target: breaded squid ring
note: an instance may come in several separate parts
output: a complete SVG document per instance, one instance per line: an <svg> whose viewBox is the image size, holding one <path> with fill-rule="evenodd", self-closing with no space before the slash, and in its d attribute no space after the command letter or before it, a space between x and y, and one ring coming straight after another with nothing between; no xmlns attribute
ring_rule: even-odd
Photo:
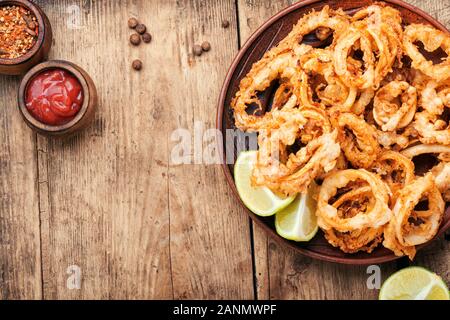
<svg viewBox="0 0 450 320"><path fill-rule="evenodd" d="M422 154L433 154L450 153L450 146L443 145L437 144L419 144L406 149L400 152L404 155L404 156L410 159Z"/></svg>
<svg viewBox="0 0 450 320"><path fill-rule="evenodd" d="M327 39L323 37L327 34L329 35L334 34L334 43L340 35L343 32L347 29L350 23L348 16L341 10L333 10L328 7L330 6L326 6L320 11L314 11L302 17L293 28L286 38L281 41L279 46L293 48L297 47L302 41L304 36L314 31L318 34L318 38L322 40Z"/></svg>
<svg viewBox="0 0 450 320"><path fill-rule="evenodd" d="M298 84L298 76L301 71L298 65L298 60L296 56L292 51L288 49L272 57L270 53L266 55L263 59L254 64L250 72L241 81L240 88L231 104L234 111L235 123L238 128L245 131L254 131L267 126L273 121L271 111L262 115L250 114L247 113L247 108L252 105L256 105L259 112L265 112L264 107L257 96L258 92L262 92L268 88L276 80L284 79L284 86L290 88L292 93ZM298 100L294 93L286 101L285 106L292 107L297 105Z"/></svg>
<svg viewBox="0 0 450 320"><path fill-rule="evenodd" d="M384 235L385 239L383 245L394 252L396 256L408 255L411 260L415 257L415 246L422 244L431 240L437 233L444 214L445 204L439 191L436 185L432 174L429 173L423 177L420 177L400 191L393 209L393 216L386 229ZM428 210L415 210L416 205L423 199L428 199Z"/></svg>
<svg viewBox="0 0 450 320"><path fill-rule="evenodd" d="M397 193L405 186L411 183L415 178L415 168L414 164L410 159L399 153L394 151L390 150L383 152L373 165L371 170L380 176L383 181L389 186L392 195L391 199L391 203L395 201Z"/></svg>
<svg viewBox="0 0 450 320"><path fill-rule="evenodd" d="M436 185L441 193L443 197L443 198L446 202L450 202L450 162L440 162L440 163L433 167L430 171L434 176Z"/></svg>
<svg viewBox="0 0 450 320"><path fill-rule="evenodd" d="M419 105L425 110L429 113L435 115L441 115L444 111L444 107L450 107L450 80L447 80L441 83L433 80L429 80L425 85L422 90L421 95L419 101Z"/></svg>
<svg viewBox="0 0 450 320"><path fill-rule="evenodd" d="M372 46L369 38L366 33L354 27L350 27L339 39L335 47L333 56L334 58L334 66L336 74L341 78L344 83L348 83L350 87L355 87L362 90L374 87L375 75L375 57L372 51ZM359 49L363 52L363 59L366 70L365 71L357 70L356 72L352 72L349 67L349 63L348 56L352 49L359 40Z"/></svg>
<svg viewBox="0 0 450 320"><path fill-rule="evenodd" d="M419 139L422 143L429 144L436 144L450 145L450 122L443 120L437 115L430 114L426 110L421 112L417 112L415 116L414 127L419 134Z"/></svg>
<svg viewBox="0 0 450 320"><path fill-rule="evenodd" d="M382 241L383 227L377 228L366 228L354 230L347 232L340 232L332 228L324 230L324 234L329 243L347 253L354 253L359 251L372 252L378 245ZM338 211L341 216L345 215L347 218L349 215L353 216L365 207L367 211L372 208L374 203L370 186L365 186L349 191L341 196L332 204ZM348 203L347 207L342 208L340 207L347 204ZM368 200L369 203L365 204Z"/></svg>
<svg viewBox="0 0 450 320"><path fill-rule="evenodd" d="M419 70L436 81L441 81L450 77L450 35L435 28L428 25L418 24L411 24L406 27L404 31L403 44L405 52L412 60L412 67ZM415 44L418 41L423 44L426 51L432 52L440 48L444 50L448 56L445 60L437 64L433 64L433 61L427 60L419 51L419 50Z"/></svg>
<svg viewBox="0 0 450 320"><path fill-rule="evenodd" d="M383 79L388 73L392 71L392 67L396 59L400 60L402 53L402 44L403 30L401 24L402 20L399 11L382 4L375 4L359 11L352 17L352 21L361 29L367 32L372 40L373 48L376 52L377 58L375 69L374 89L377 89Z"/></svg>
<svg viewBox="0 0 450 320"><path fill-rule="evenodd" d="M339 142L344 153L349 162L353 165L360 168L369 168L379 155L381 149L378 143L377 138L376 130L362 119L350 113L342 113L337 120L337 125L340 129Z"/></svg>
<svg viewBox="0 0 450 320"><path fill-rule="evenodd" d="M387 186L378 176L363 169L347 169L335 173L329 176L323 181L319 194L316 214L318 217L318 223L319 227L325 230L334 229L341 232L346 232L366 228L378 228L386 224L391 218L391 211L388 205L389 195L389 191ZM338 190L357 180L361 180L369 186L373 197L375 201L372 208L367 212L362 212L350 218L340 217L336 208L329 204L330 199L335 196Z"/></svg>
<svg viewBox="0 0 450 320"><path fill-rule="evenodd" d="M283 138L279 136L280 131L268 132L262 131L258 138L259 149L257 159L252 176L252 183L257 186L265 186L275 192L287 195L293 195L306 192L308 187L314 178L323 172L327 172L333 169L340 152L339 144L336 141L337 132L326 133L311 141L304 147L300 149L297 153L288 155L286 164L283 164L277 156L278 148L286 148L288 144L277 142ZM281 153L286 152L282 150ZM275 148L271 147L275 145Z"/></svg>
<svg viewBox="0 0 450 320"><path fill-rule="evenodd" d="M300 77L301 81L299 88L298 96L303 106L323 107L324 108L332 106L343 112L348 112L354 104L358 90L354 87L347 87L335 73L332 61L332 51L321 49L315 49L299 58L303 71ZM320 76L326 82L320 84L315 88L311 88L310 81L313 76ZM321 102L314 101L313 97L315 93Z"/></svg>
<svg viewBox="0 0 450 320"><path fill-rule="evenodd" d="M414 118L416 112L417 102L417 89L404 81L392 81L378 90L375 96L373 113L374 119L383 131L392 131L406 127ZM393 101L400 96L401 102L401 106L399 106Z"/></svg>

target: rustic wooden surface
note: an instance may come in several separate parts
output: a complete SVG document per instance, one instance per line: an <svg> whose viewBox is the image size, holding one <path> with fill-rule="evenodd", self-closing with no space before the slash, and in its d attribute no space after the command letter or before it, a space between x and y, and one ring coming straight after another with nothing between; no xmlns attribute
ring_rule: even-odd
<svg viewBox="0 0 450 320"><path fill-rule="evenodd" d="M349 299L376 298L377 290L368 290L366 268L334 265L300 256L268 239L261 229L252 224L230 195L219 167L202 165L173 165L170 161L171 148L177 143L171 140L171 132L179 127L193 131L196 121L203 121L205 128L214 128L215 104L227 69L239 47L257 27L292 1L247 0L121 1L39 0L53 26L55 40L50 58L66 59L78 64L90 73L99 88L100 108L92 127L70 140L48 139L32 133L20 118L15 99L19 79L0 75L0 299L185 299L189 298L278 299ZM433 269L450 282L448 263L450 257L450 242L441 238L418 255L415 263ZM147 24L153 36L153 43L135 48L128 44L129 31L126 22L129 16L138 16ZM450 0L409 0L450 27ZM81 289L69 289L66 284L70 265L80 266L82 274ZM192 55L191 47L204 40L211 41L212 51L199 58ZM409 262L401 260L380 266L383 279ZM139 73L130 70L131 61L139 57L144 63L144 69ZM230 29L220 28L222 18L230 21Z"/></svg>

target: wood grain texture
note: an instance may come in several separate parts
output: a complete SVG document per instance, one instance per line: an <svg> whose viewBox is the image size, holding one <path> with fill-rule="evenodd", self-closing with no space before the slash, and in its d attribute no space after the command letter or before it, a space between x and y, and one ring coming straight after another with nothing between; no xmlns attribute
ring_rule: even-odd
<svg viewBox="0 0 450 320"><path fill-rule="evenodd" d="M36 136L28 128L22 120L17 106L16 97L19 82L17 77L0 76L0 299L38 299L42 298L41 277L41 269L38 190L36 160Z"/></svg>
<svg viewBox="0 0 450 320"><path fill-rule="evenodd" d="M160 93L167 91L167 84L158 80L158 74L152 73L151 64L163 64L163 53L171 50L169 42L155 40L152 45L133 48L128 43L129 33L126 23L129 16L141 14L146 21L159 14L159 20L168 19L157 2L77 1L43 1L43 6L55 28L55 42L51 58L64 58L82 66L92 77L97 86L99 95L99 110L92 127L70 140L58 140L39 137L39 166L47 169L40 171L40 181L44 181L40 199L46 209L42 216L44 295L46 299L128 298L165 299L173 297L170 267L168 192L167 166L160 163L167 163L168 150L166 130L171 112L162 112L164 100ZM66 270L71 264L81 267L82 277L81 290L69 290L66 285L67 277ZM147 63L145 71L138 73L131 70L131 60L140 58ZM79 20L78 29L68 28L67 22L71 19Z"/></svg>
<svg viewBox="0 0 450 320"><path fill-rule="evenodd" d="M41 199L47 209L43 215L44 287L45 298L243 298L253 298L249 228L247 219L226 194L226 187L219 167L192 165L170 167L171 131L180 127L193 131L195 121L204 121L206 128L213 128L216 99L226 69L237 49L237 35L234 27L226 30L220 28L221 17L233 20L235 7L233 1L180 1L176 3L163 1L131 1L127 2L105 1L88 2L44 1L43 6L55 27L55 44L51 57L63 57L80 65L90 73L97 85L100 99L99 112L93 126L82 134L70 140L62 141L39 138L39 166L48 168L40 172L40 179L47 182L41 192ZM125 24L129 16L136 16L146 23L153 36L153 43L135 48L127 43L131 32ZM68 290L65 284L67 267L73 264L80 266L83 276L82 290ZM214 50L200 58L194 59L191 50L193 44L209 39ZM71 14L76 7L81 9L80 30L67 29L68 9ZM143 60L144 68L140 73L131 70L131 61L137 58Z"/></svg>
<svg viewBox="0 0 450 320"><path fill-rule="evenodd" d="M249 223L244 212L235 204L219 166L191 165L169 166L169 200L171 227L171 249L174 295L176 299L197 298L221 299L225 298L250 299L254 298ZM199 123L203 123L204 129L214 128L217 99L227 68L237 51L237 38L235 5L234 1L226 0L208 1L179 1L175 7L173 3L167 5L168 14L176 19L165 26L169 30L178 29L172 44L177 59L164 68L162 78L171 84L172 95L162 99L170 102L165 106L170 108L172 115L171 129L183 128L196 133L195 141L200 138ZM211 51L195 58L192 53L192 45L201 43L206 40L211 41ZM228 19L232 25L227 29L220 28L222 19ZM193 152L198 155L200 150L194 148Z"/></svg>

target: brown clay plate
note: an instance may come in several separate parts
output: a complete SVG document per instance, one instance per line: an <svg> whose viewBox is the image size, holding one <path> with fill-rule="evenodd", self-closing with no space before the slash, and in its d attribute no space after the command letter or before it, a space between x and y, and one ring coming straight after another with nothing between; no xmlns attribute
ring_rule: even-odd
<svg viewBox="0 0 450 320"><path fill-rule="evenodd" d="M299 18L313 9L320 10L323 6L328 5L333 9L341 8L350 14L365 6L376 2L371 0L362 1L354 0L331 0L327 1L313 0L305 0L288 7L274 16L261 26L246 42L235 58L227 74L220 96L217 115L217 127L220 131L223 143L221 153L224 162L223 167L227 181L234 195L252 219L262 227L275 240L292 248L301 254L314 258L338 263L360 265L380 263L394 260L398 258L390 251L380 246L370 254L365 253L347 254L331 246L325 239L320 231L311 242L303 243L298 243L286 240L276 234L273 217L264 218L257 216L247 209L240 199L236 190L233 177L233 164L227 164L225 159L236 159L238 152L236 142L226 143L226 129L237 130L234 124L233 112L229 104L238 89L240 80L248 73L253 63L259 60L267 50L274 46L287 35ZM385 0L387 4L397 9L401 12L403 20L406 24L417 23L430 24L439 29L449 32L443 25L423 11L399 0ZM440 237L450 226L450 208L448 202L445 216L438 234ZM416 165L418 171L425 171L425 161L420 161Z"/></svg>

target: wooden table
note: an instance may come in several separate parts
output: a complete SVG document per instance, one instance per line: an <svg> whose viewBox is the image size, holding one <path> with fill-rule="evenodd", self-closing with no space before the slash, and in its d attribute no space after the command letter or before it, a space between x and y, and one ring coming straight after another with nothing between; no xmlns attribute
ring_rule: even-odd
<svg viewBox="0 0 450 320"><path fill-rule="evenodd" d="M263 0L119 1L36 1L43 7L53 26L55 39L50 58L71 60L88 70L99 88L100 109L91 128L68 141L49 139L32 133L21 119L16 106L16 94L19 78L0 75L0 299L203 299L319 299L349 299L376 298L378 291L366 288L366 268L331 264L303 257L267 238L263 231L252 223L230 194L220 167L212 165L173 165L170 161L171 150L176 143L170 137L174 129L185 128L192 132L196 122L201 120L206 128L214 128L216 103L225 73L240 45L261 23L292 2ZM446 238L437 241L419 253L414 263L435 270L449 283L450 242ZM137 16L147 24L153 36L153 43L136 48L128 44L127 18ZM415 5L421 7L450 27L450 0L409 0ZM199 58L192 55L192 46L205 40L211 41L212 50ZM408 264L405 259L381 266L383 281L395 270ZM78 266L81 273L81 289L66 286L74 272L72 265ZM132 72L130 65L136 57L145 62L142 72ZM221 29L222 18L231 21L229 29Z"/></svg>

